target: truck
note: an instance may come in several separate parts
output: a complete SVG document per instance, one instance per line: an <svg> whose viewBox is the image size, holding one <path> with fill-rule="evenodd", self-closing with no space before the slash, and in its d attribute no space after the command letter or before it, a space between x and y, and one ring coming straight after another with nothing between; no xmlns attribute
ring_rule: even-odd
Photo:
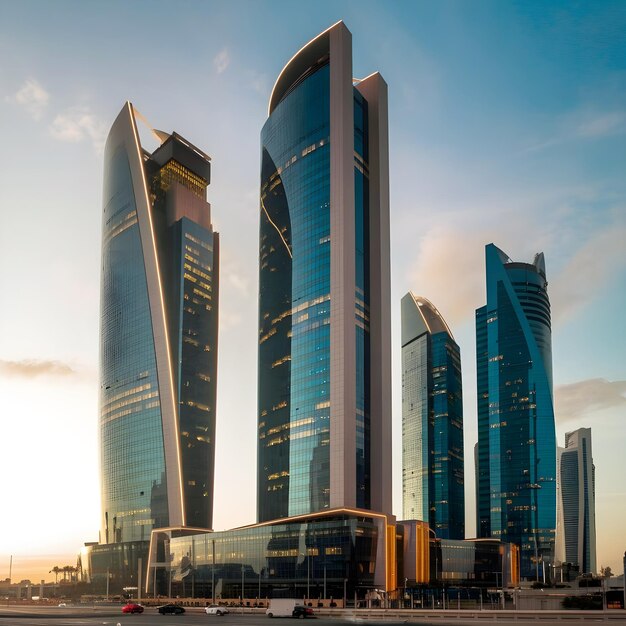
<svg viewBox="0 0 626 626"><path fill-rule="evenodd" d="M297 617L301 619L307 617L313 616L313 611L311 608L304 606L298 599L278 598L276 599L271 599L269 607L266 611L266 615L271 618L274 617Z"/></svg>

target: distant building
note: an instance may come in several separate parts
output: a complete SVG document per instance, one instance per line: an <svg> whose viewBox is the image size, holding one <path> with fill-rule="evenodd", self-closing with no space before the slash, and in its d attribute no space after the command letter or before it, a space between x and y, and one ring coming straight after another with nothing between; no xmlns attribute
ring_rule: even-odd
<svg viewBox="0 0 626 626"><path fill-rule="evenodd" d="M437 309L426 299L409 293L402 298L402 463L403 519L426 521L440 539L464 539L464 469L462 391L460 351L448 326Z"/></svg>
<svg viewBox="0 0 626 626"><path fill-rule="evenodd" d="M595 481L595 467L593 463L591 432L591 428L582 428L565 434L565 448L559 448L559 531L557 539L557 560L575 566L581 574L596 573Z"/></svg>
<svg viewBox="0 0 626 626"><path fill-rule="evenodd" d="M354 507L388 513L391 509L391 377L387 85L377 72L362 80L353 79L351 32L340 21L301 48L279 74L270 97L268 116L261 134L260 230L257 514L259 522L322 511L330 508Z"/></svg>
<svg viewBox="0 0 626 626"><path fill-rule="evenodd" d="M153 528L174 525L212 528L217 358L219 238L213 231L206 191L210 178L210 158L179 135L153 131L161 145L151 154L141 146L132 104L126 103L111 128L105 148L103 203L100 350L100 420L102 524L100 543L148 542Z"/></svg>
<svg viewBox="0 0 626 626"><path fill-rule="evenodd" d="M491 243L486 248L487 304L476 311L478 429L477 472L478 491L477 534L481 537L493 537L520 545L521 576L528 579L549 578L549 565L553 559L556 518L556 443L553 398L551 340L551 318L543 253L535 255L533 263L514 262L502 251Z"/></svg>

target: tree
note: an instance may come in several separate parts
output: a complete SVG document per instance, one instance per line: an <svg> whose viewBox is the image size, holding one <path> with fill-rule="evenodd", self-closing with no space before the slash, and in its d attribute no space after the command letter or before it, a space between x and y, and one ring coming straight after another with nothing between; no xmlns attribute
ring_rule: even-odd
<svg viewBox="0 0 626 626"><path fill-rule="evenodd" d="M55 575L55 586L58 582L58 576L62 569L55 565L49 573L54 573Z"/></svg>
<svg viewBox="0 0 626 626"><path fill-rule="evenodd" d="M605 578L609 578L614 575L610 566L601 566L600 573L601 576Z"/></svg>
<svg viewBox="0 0 626 626"><path fill-rule="evenodd" d="M67 580L68 574L70 578L70 582L71 582L71 578L72 566L67 565L62 568L63 575L64 577L63 579L65 583Z"/></svg>

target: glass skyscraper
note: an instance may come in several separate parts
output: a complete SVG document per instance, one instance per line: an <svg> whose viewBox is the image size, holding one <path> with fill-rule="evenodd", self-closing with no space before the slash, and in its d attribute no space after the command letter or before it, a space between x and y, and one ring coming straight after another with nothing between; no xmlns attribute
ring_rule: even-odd
<svg viewBox="0 0 626 626"><path fill-rule="evenodd" d="M577 566L579 574L596 573L596 535L595 512L595 467L593 463L592 451L591 428L581 428L565 434L565 448L559 448L559 519L557 543L557 560Z"/></svg>
<svg viewBox="0 0 626 626"><path fill-rule="evenodd" d="M350 31L340 21L304 46L282 70L271 94L267 120L261 134L259 349L258 410L258 521L263 521L344 506L391 512L391 433L387 86L378 72L362 80L353 79Z"/></svg>
<svg viewBox="0 0 626 626"><path fill-rule="evenodd" d="M553 557L556 522L556 444L553 399L550 306L543 253L537 254L532 263L514 262L492 243L486 249L487 304L476 311L478 435L477 464L477 534L481 537L493 537L520 545L520 576L531 579L547 577Z"/></svg>
<svg viewBox="0 0 626 626"><path fill-rule="evenodd" d="M207 528L212 527L218 311L218 276L219 238L212 228L206 190L210 180L210 157L178 135L153 131L161 145L151 154L142 148L136 126L136 114L131 104L127 102L113 124L106 143L103 197L100 357L100 432L102 517L101 544L149 541L152 528L174 525Z"/></svg>
<svg viewBox="0 0 626 626"><path fill-rule="evenodd" d="M424 298L407 293L401 301L402 353L402 462L403 519L426 521L439 539L464 539L464 471L462 389L460 351L447 324L433 304Z"/></svg>

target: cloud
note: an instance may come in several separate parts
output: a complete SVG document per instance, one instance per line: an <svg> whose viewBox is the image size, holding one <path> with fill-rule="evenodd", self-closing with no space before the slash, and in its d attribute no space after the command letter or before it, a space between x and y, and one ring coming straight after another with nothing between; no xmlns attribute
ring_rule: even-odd
<svg viewBox="0 0 626 626"><path fill-rule="evenodd" d="M576 130L578 136L586 138L593 138L617 134L621 134L626 132L626 113L622 111L616 111L614 112L607 112L588 117L580 122Z"/></svg>
<svg viewBox="0 0 626 626"><path fill-rule="evenodd" d="M43 88L39 82L33 79L28 79L10 100L21 106L36 120L40 120L48 104L50 97L49 93Z"/></svg>
<svg viewBox="0 0 626 626"><path fill-rule="evenodd" d="M10 377L25 378L29 379L41 376L72 376L77 373L74 369L65 363L58 361L34 360L8 361L4 360L0 360L0 374Z"/></svg>
<svg viewBox="0 0 626 626"><path fill-rule="evenodd" d="M603 379L597 378L584 380L574 383L557 386L555 390L555 402L557 409L558 421L565 422L581 417L585 417L590 413L594 411L617 407L626 408L626 380L610 381Z"/></svg>
<svg viewBox="0 0 626 626"><path fill-rule="evenodd" d="M225 47L214 57L213 62L215 68L218 74L222 73L226 70L230 63L230 59L228 51Z"/></svg>
<svg viewBox="0 0 626 626"><path fill-rule="evenodd" d="M454 335L454 327L467 320L477 307L484 304L484 247L487 242L484 234L458 231L437 226L427 233L420 243L418 257L409 274L409 289L415 293L431 300L451 327Z"/></svg>
<svg viewBox="0 0 626 626"><path fill-rule="evenodd" d="M252 90L264 97L268 95L271 87L267 75L249 71L248 74L247 84Z"/></svg>
<svg viewBox="0 0 626 626"><path fill-rule="evenodd" d="M539 151L569 142L579 140L592 140L626 133L626 111L616 110L617 111L587 112L577 111L565 117L559 124L560 128L550 137L533 143L525 148L521 153L530 153Z"/></svg>
<svg viewBox="0 0 626 626"><path fill-rule="evenodd" d="M543 219L529 202L507 205L507 200L498 201L488 200L482 207L493 207L491 224L487 225L478 218L479 212L468 206L466 211L440 215L440 211L424 210L420 214L439 214L437 222L422 230L422 237L405 242L405 233L420 233L420 224L416 222L416 212L407 211L399 216L400 228L394 231L395 246L411 246L411 253L404 258L394 258L395 265L408 268L401 280L403 294L410 290L431 300L454 331L455 327L472 319L475 309L485 303L484 245L492 242L517 261L531 262L535 252L544 251L546 255L553 324L562 323L590 305L626 268L624 245L626 238L625 206L617 206L609 211L603 227L581 221L576 214L564 209L557 211L555 207L569 207L570 203L563 204L558 198L548 201L552 208L543 221L542 230L533 240L520 241L519 233L528 231L538 219ZM537 210L546 205L546 201L540 197L536 203ZM553 256L558 256L558 270L552 270Z"/></svg>
<svg viewBox="0 0 626 626"><path fill-rule="evenodd" d="M230 285L232 285L236 290L245 295L249 292L248 286L249 282L247 278L241 274L236 272L229 272L227 275L227 279Z"/></svg>
<svg viewBox="0 0 626 626"><path fill-rule="evenodd" d="M95 149L99 152L103 150L107 129L105 124L86 107L73 107L57 115L50 127L50 132L53 137L61 141L68 142L77 143L87 139L91 141Z"/></svg>
<svg viewBox="0 0 626 626"><path fill-rule="evenodd" d="M624 253L624 241L626 241L626 224L618 221L592 235L587 241L569 260L564 267L554 279L550 280L550 297L552 305L553 319L558 321L570 315L586 304L598 294L626 264L626 257Z"/></svg>

